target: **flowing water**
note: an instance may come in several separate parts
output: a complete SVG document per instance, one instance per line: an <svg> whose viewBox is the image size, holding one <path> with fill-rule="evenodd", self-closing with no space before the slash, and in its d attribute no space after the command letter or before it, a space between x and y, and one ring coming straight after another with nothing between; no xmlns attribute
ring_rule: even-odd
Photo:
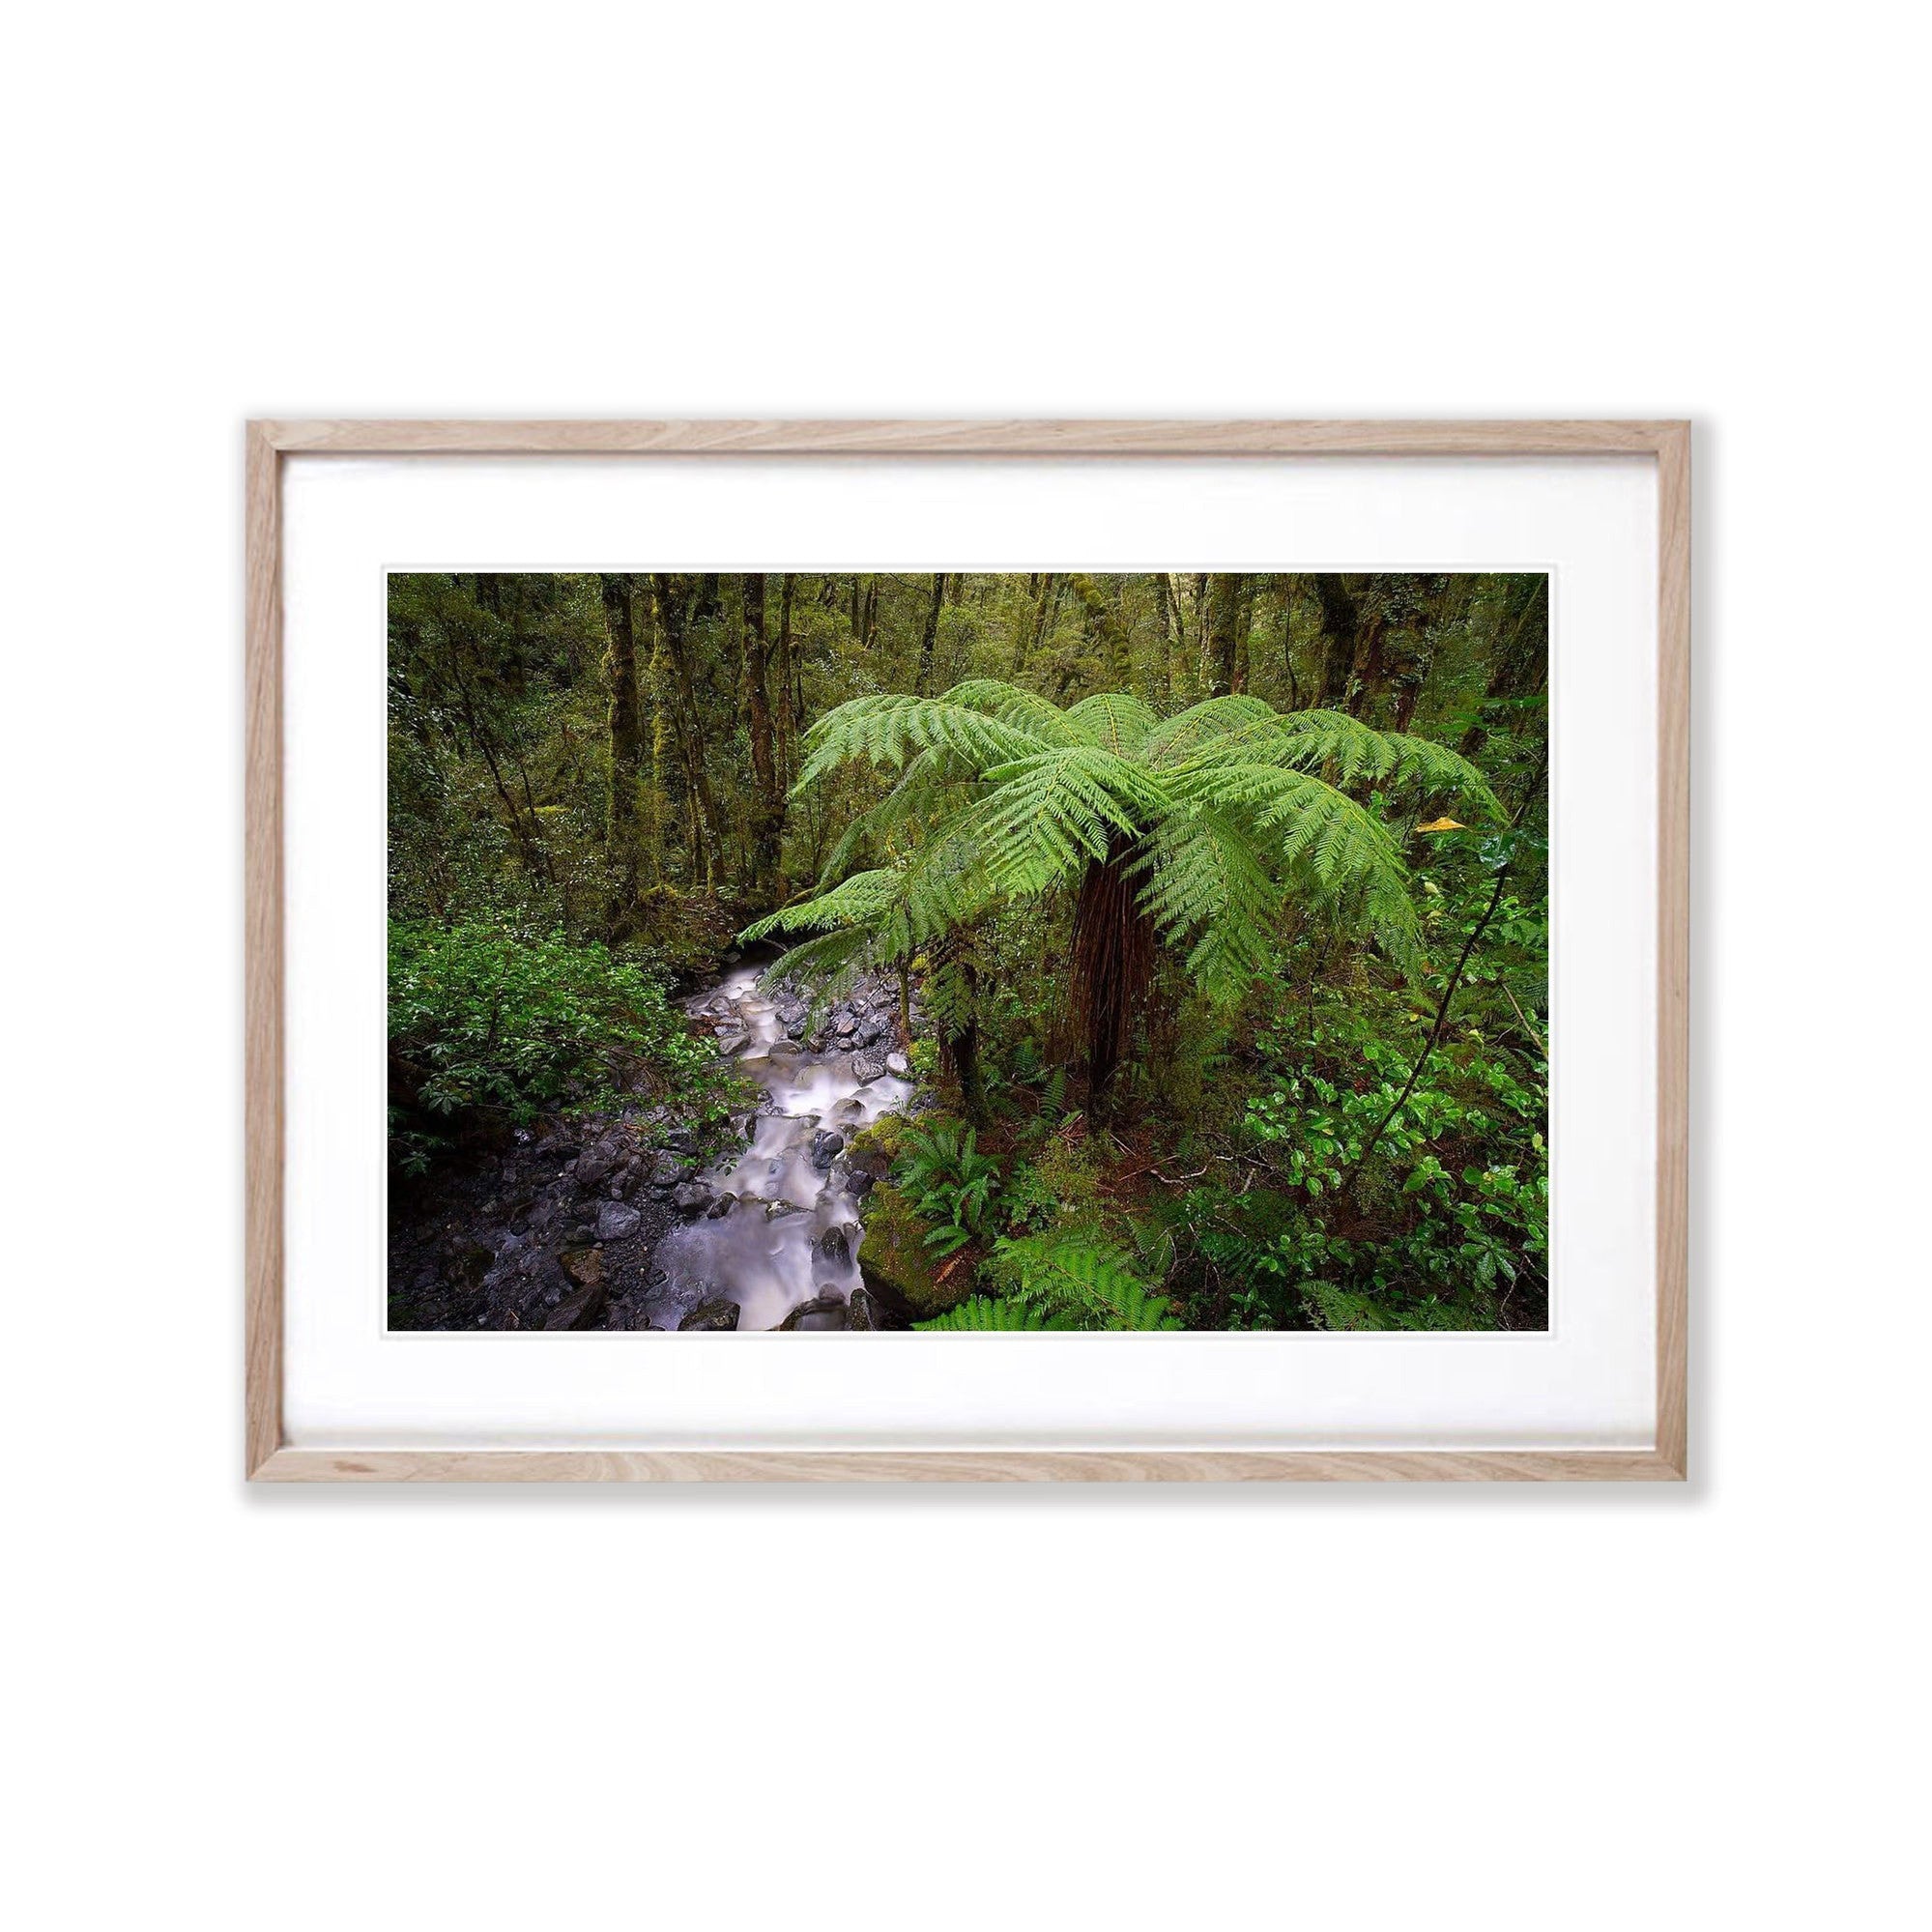
<svg viewBox="0 0 1932 1932"><path fill-rule="evenodd" d="M669 1232L653 1257L668 1277L650 1312L655 1325L675 1327L681 1314L721 1296L739 1305L738 1330L774 1329L803 1301L827 1295L845 1304L860 1279L856 1261L863 1203L842 1151L832 1152L827 1135L846 1139L883 1113L903 1111L914 1092L910 1082L888 1073L866 1081L857 1077L851 1052L812 1053L787 1035L778 998L757 992L758 967L744 966L732 973L718 987L686 1002L686 1012L719 1031L727 1045L742 1030L738 1064L764 1091L748 1148L714 1167L702 1179L717 1197L712 1211ZM802 1316L796 1327L836 1330L846 1324L843 1306Z"/></svg>

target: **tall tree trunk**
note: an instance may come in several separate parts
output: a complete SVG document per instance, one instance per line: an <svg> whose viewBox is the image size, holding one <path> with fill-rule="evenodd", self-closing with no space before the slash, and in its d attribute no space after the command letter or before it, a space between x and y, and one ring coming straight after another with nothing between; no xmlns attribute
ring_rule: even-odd
<svg viewBox="0 0 1932 1932"><path fill-rule="evenodd" d="M1321 620L1322 642L1321 674L1316 701L1317 708L1340 709L1347 697L1350 674L1354 659L1359 612L1354 594L1341 574L1317 573L1312 581Z"/></svg>
<svg viewBox="0 0 1932 1932"><path fill-rule="evenodd" d="M638 904L643 885L646 842L643 810L645 742L640 699L634 613L635 584L630 574L609 574L600 579L608 641L605 661L608 687L609 785L606 815L606 856L610 879L604 925L613 941L628 937L635 929Z"/></svg>
<svg viewBox="0 0 1932 1932"><path fill-rule="evenodd" d="M1041 576L1029 639L1025 629L1020 630L1011 667L1011 674L1017 677L1038 652L1058 602L1063 580L1053 572Z"/></svg>
<svg viewBox="0 0 1932 1932"><path fill-rule="evenodd" d="M1301 709L1301 692L1293 660L1292 640L1292 614L1296 582L1292 575L1283 575L1281 580L1280 630L1282 664L1287 689L1288 708L1292 711Z"/></svg>
<svg viewBox="0 0 1932 1932"><path fill-rule="evenodd" d="M1212 573L1209 580L1207 616L1208 637L1208 687L1211 696L1226 695L1235 690L1240 640L1239 634L1245 578L1239 573Z"/></svg>
<svg viewBox="0 0 1932 1932"><path fill-rule="evenodd" d="M505 779L496 742L468 685L459 673L450 674L456 697L456 710L465 723L472 743L481 755L531 879L558 887L558 878L539 821L532 811L527 824Z"/></svg>
<svg viewBox="0 0 1932 1932"><path fill-rule="evenodd" d="M777 727L778 758L781 787L788 789L796 769L797 712L793 696L793 626L796 576L788 572L782 578L779 637L777 648L778 695L779 699Z"/></svg>
<svg viewBox="0 0 1932 1932"><path fill-rule="evenodd" d="M1153 576L1159 629L1159 660L1153 684L1157 699L1164 705L1170 700L1172 687L1172 666L1175 654L1174 626L1174 611L1168 577L1166 572L1154 572Z"/></svg>
<svg viewBox="0 0 1932 1932"><path fill-rule="evenodd" d="M1160 579L1165 588L1168 607L1173 625L1171 682L1178 688L1197 689L1197 682L1189 676L1189 647L1185 604L1180 585L1173 573L1162 572Z"/></svg>
<svg viewBox="0 0 1932 1932"><path fill-rule="evenodd" d="M1251 576L1244 579L1241 591L1236 600L1236 647L1231 688L1236 693L1245 693L1249 687L1251 673L1250 651L1254 610L1258 581Z"/></svg>
<svg viewBox="0 0 1932 1932"><path fill-rule="evenodd" d="M976 1127L984 1128L989 1122L980 1057L980 1043L977 1011L978 976L970 955L971 932L958 929L937 942L933 955L937 964L956 969L964 991L963 995L945 1003L937 1039L940 1073L953 1078L959 1083L966 1117ZM909 984L902 972L902 1028L909 1041Z"/></svg>
<svg viewBox="0 0 1932 1932"><path fill-rule="evenodd" d="M1132 683L1131 637L1119 613L1115 610L1099 585L1089 576L1075 574L1067 579L1086 616L1089 631L1100 647L1110 689L1123 692L1130 691Z"/></svg>
<svg viewBox="0 0 1932 1932"><path fill-rule="evenodd" d="M1362 717L1388 682L1387 642L1388 638L1388 614L1384 595L1372 584L1358 604L1361 612L1351 671L1347 708L1353 716Z"/></svg>
<svg viewBox="0 0 1932 1932"><path fill-rule="evenodd" d="M939 615L945 592L946 573L933 573L932 593L921 639L914 691L921 695L928 695Z"/></svg>
<svg viewBox="0 0 1932 1932"><path fill-rule="evenodd" d="M981 1064L979 1028L977 1017L977 974L969 962L962 962L961 971L967 990L966 1016L952 1039L953 1056L966 1119L976 1128L984 1129L991 1123Z"/></svg>
<svg viewBox="0 0 1932 1932"><path fill-rule="evenodd" d="M785 800L779 781L768 682L769 656L765 620L766 579L763 573L746 573L742 583L741 648L746 689L753 785L750 820L750 863L752 894L762 908L775 906Z"/></svg>
<svg viewBox="0 0 1932 1932"><path fill-rule="evenodd" d="M703 849L694 854L694 873L701 875L706 886L715 885L717 865L725 851L718 810L704 760L704 744L685 628L686 611L680 599L680 585L675 577L659 573L651 579L658 631L671 671L677 700L674 710L687 779L704 836L698 842Z"/></svg>

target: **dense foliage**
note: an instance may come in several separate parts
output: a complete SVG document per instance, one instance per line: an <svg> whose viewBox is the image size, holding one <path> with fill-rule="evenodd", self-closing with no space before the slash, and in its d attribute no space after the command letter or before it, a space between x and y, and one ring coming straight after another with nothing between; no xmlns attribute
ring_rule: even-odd
<svg viewBox="0 0 1932 1932"><path fill-rule="evenodd" d="M902 1038L942 1110L900 1136L879 1210L921 1268L916 1312L953 1327L1537 1327L1546 1323L1546 584L1541 576L1394 574L727 574L399 575L390 589L391 1082L398 1156L419 1167L438 1136L487 1133L623 1093L684 1094L701 1113L724 1078L710 1046L690 1043L664 989L701 983L734 942L789 944L784 969L833 992L863 966L896 976L904 1024L920 996L934 1034Z"/></svg>
<svg viewBox="0 0 1932 1932"><path fill-rule="evenodd" d="M572 944L560 934L531 938L474 922L447 928L392 921L389 929L389 1003L392 1150L405 1172L421 1173L437 1149L458 1134L527 1125L547 1114L610 1106L634 1096L678 1095L696 1116L714 1116L735 1091L714 1050L693 1038L667 1003L663 984L597 944Z"/></svg>

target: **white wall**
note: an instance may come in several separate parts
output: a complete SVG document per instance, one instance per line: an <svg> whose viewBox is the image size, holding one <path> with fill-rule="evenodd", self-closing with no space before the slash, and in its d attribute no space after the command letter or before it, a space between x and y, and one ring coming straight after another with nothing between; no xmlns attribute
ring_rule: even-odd
<svg viewBox="0 0 1932 1932"><path fill-rule="evenodd" d="M1802 15L1691 5L1094 9L423 7L43 9L15 26L10 109L7 712L11 1010L5 1381L16 1851L5 1877L32 1926L1156 1925L1592 1927L1903 1923L1924 1687L1909 1561L1922 1555L1924 914L1923 123L1905 10L1859 3ZM1656 414L1698 418L1696 1483L1682 1492L249 1494L239 1485L239 421L247 414Z"/></svg>

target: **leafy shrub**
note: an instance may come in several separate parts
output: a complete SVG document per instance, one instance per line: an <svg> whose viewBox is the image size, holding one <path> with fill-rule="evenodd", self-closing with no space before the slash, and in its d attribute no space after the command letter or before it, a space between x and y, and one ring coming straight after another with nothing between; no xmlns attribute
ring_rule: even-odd
<svg viewBox="0 0 1932 1932"><path fill-rule="evenodd" d="M420 1172L452 1134L498 1131L552 1113L611 1106L626 1095L717 1101L730 1078L715 1049L691 1035L657 982L598 945L572 945L560 935L533 939L476 923L448 928L392 922L389 930L389 1024L392 1145L405 1171Z"/></svg>
<svg viewBox="0 0 1932 1932"><path fill-rule="evenodd" d="M1494 1322L1497 1301L1520 1282L1542 1283L1546 1250L1547 1176L1545 1066L1508 1054L1467 1026L1425 1064L1424 1075L1401 1099L1418 1048L1393 1046L1345 1017L1318 1024L1301 1043L1265 1031L1256 1042L1262 1073L1248 1093L1244 1129L1293 1204L1286 1224L1258 1231L1258 1245L1244 1256L1219 1252L1257 1233L1226 1222L1203 1245L1210 1257L1287 1287L1328 1283L1378 1298L1393 1314L1442 1300ZM1356 1190L1361 1214L1335 1221L1330 1204L1372 1146ZM1311 1310L1318 1325L1330 1326L1317 1302Z"/></svg>

